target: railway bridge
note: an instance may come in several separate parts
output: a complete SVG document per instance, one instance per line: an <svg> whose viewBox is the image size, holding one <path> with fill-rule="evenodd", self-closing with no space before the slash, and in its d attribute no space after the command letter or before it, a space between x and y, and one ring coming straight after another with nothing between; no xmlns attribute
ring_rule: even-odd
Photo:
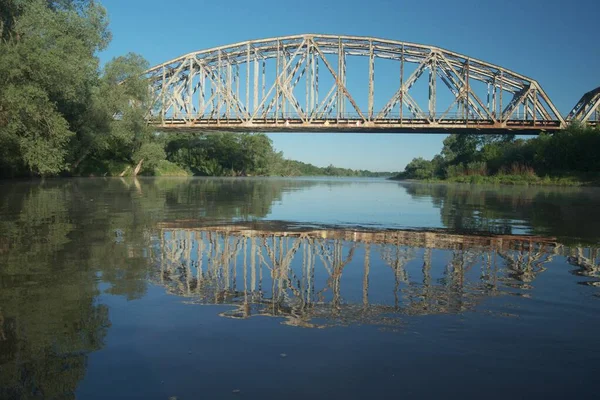
<svg viewBox="0 0 600 400"><path fill-rule="evenodd" d="M146 71L150 85L151 99L148 115L148 122L163 131L187 130L191 131L282 132L493 133L534 134L556 131L575 121L597 125L600 118L600 88L587 92L567 116L563 117L539 83L535 80L505 68L474 58L437 47L370 37L306 34L249 41L190 53L156 66Z"/></svg>

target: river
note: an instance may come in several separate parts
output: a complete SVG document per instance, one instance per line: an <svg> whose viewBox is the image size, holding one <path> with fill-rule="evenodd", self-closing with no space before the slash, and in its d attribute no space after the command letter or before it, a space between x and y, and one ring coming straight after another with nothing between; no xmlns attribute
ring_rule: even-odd
<svg viewBox="0 0 600 400"><path fill-rule="evenodd" d="M595 378L600 370L600 349L596 342L600 328L600 189L571 188L446 185L397 182L376 179L270 178L219 179L201 178L87 179L0 182L0 399L246 399L521 398L596 398Z"/></svg>

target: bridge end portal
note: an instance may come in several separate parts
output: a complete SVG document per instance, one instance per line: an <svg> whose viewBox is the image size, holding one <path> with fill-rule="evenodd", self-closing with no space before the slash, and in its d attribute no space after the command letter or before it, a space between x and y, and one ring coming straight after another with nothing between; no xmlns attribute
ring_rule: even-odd
<svg viewBox="0 0 600 400"><path fill-rule="evenodd" d="M577 122L597 126L600 124L600 87L584 94L567 117L567 122Z"/></svg>

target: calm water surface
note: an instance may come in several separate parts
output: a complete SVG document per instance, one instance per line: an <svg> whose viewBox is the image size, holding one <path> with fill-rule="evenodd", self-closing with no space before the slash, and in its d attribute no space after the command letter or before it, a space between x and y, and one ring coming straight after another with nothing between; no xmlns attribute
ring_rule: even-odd
<svg viewBox="0 0 600 400"><path fill-rule="evenodd" d="M310 179L97 179L0 182L0 399L372 399L395 398L597 398L596 380L600 369L600 318L600 190L412 184L380 180Z"/></svg>

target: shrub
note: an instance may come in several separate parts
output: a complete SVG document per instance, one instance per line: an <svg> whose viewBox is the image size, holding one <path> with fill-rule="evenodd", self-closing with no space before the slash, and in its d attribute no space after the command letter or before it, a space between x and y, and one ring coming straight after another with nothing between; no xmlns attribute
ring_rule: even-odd
<svg viewBox="0 0 600 400"><path fill-rule="evenodd" d="M465 175L465 168L463 164L459 164L455 165L448 165L445 170L446 177L448 178L452 178L461 176Z"/></svg>
<svg viewBox="0 0 600 400"><path fill-rule="evenodd" d="M517 175L525 176L536 177L536 173L532 167L525 164L514 162L509 167L505 166L501 167L499 173L502 175Z"/></svg>
<svg viewBox="0 0 600 400"><path fill-rule="evenodd" d="M488 175L488 171L486 162L472 162L468 163L465 170L465 174L468 175L473 175L486 176Z"/></svg>
<svg viewBox="0 0 600 400"><path fill-rule="evenodd" d="M176 164L166 160L162 160L158 162L158 165L154 169L154 176L189 176L192 174L187 171Z"/></svg>

